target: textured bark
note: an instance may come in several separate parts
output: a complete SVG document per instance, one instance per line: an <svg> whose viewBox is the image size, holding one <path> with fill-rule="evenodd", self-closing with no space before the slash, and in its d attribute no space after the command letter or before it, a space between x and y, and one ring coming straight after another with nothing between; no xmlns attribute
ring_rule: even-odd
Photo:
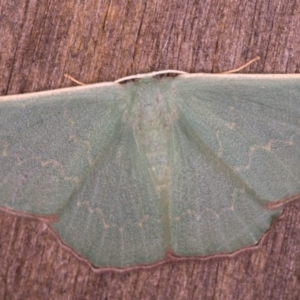
<svg viewBox="0 0 300 300"><path fill-rule="evenodd" d="M245 1L241 0L209 0L205 1L159 0L154 1L84 0L71 1L49 0L1 0L0 11L0 94L11 94L44 90L75 85L62 75L67 73L86 83L114 80L127 75L165 69L178 69L190 72L220 72L241 65L258 54L262 59L246 68L243 72L260 73L299 73L300 42L299 27L300 0ZM293 202L287 206L283 216L274 224L261 245L256 249L239 253L233 256L206 260L199 259L165 263L148 268L138 268L133 270L96 272L85 262L79 259L69 250L61 245L42 222L31 218L13 215L0 211L0 299L245 299L300 299L300 203Z"/></svg>

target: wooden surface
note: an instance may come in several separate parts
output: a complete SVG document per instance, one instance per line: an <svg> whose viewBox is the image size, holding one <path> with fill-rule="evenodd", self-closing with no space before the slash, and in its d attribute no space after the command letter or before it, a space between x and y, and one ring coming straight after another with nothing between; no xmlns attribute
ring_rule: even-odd
<svg viewBox="0 0 300 300"><path fill-rule="evenodd" d="M239 66L258 54L262 59L246 68L243 72L260 73L299 73L300 43L300 0L249 1L239 0L210 0L206 1L168 0L145 1L93 0L62 1L58 0L1 0L0 11L0 95L45 90L75 85L62 75L67 73L86 83L114 80L127 75L165 69L178 69L190 72L202 72L215 73ZM295 202L288 205L283 216L271 229L260 247L251 251L239 253L233 257L171 262L145 269L94 272L90 266L60 244L45 225L38 220L12 215L0 210L0 299L244 299L299 299L300 289L300 203Z"/></svg>

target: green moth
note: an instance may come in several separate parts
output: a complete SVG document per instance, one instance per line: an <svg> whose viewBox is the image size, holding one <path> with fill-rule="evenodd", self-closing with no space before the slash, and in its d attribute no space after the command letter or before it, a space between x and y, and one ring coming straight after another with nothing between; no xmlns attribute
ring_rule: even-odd
<svg viewBox="0 0 300 300"><path fill-rule="evenodd" d="M65 244L96 266L107 267L124 267L161 261L167 256L203 256L232 252L238 249L255 244L280 212L280 204L288 199L300 198L300 75L181 74L176 77L155 78L152 73L142 75L138 80L124 83L110 82L21 95L4 96L0 98L0 205L13 210L51 218L51 226Z"/></svg>

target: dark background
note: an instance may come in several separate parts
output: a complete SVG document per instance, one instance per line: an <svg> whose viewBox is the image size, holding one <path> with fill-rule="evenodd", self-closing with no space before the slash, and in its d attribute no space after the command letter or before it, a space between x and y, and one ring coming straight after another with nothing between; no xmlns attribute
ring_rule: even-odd
<svg viewBox="0 0 300 300"><path fill-rule="evenodd" d="M300 2L296 0L246 0L211 0L201 1L179 0L133 1L107 0L76 0L72 1L50 0L0 0L0 95L39 91L76 85L62 75L67 73L86 83L109 81L128 75L166 69L178 69L190 72L201 72L216 73L237 67L259 54L261 60L244 69L243 73L299 73L300 43ZM288 205L281 219L275 223L258 249L241 252L233 256L206 260L199 259L165 263L148 268L131 270L94 272L90 266L60 244L43 223L37 220L9 214L0 210L0 299L244 299L299 299L300 289L300 203L295 202Z"/></svg>

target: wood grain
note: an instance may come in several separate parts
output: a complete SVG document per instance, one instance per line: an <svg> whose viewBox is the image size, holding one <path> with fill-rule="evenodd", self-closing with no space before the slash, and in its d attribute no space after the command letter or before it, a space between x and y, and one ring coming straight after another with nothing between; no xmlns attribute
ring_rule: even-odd
<svg viewBox="0 0 300 300"><path fill-rule="evenodd" d="M262 59L246 68L243 72L258 73L299 73L300 42L299 27L300 1L296 0L251 1L235 0L224 1L218 0L197 1L167 0L146 1L90 0L64 1L56 0L2 0L0 8L0 95L45 90L75 85L62 75L67 73L86 83L114 80L127 75L165 69L178 69L190 72L203 72L216 73L234 68L259 55ZM149 268L123 271L110 271L94 272L90 266L60 244L43 223L37 220L0 212L0 299L245 299L300 299L300 203L295 202L288 205L281 219L276 222L258 249L237 254L233 257L217 258L203 261L199 259L167 263Z"/></svg>

